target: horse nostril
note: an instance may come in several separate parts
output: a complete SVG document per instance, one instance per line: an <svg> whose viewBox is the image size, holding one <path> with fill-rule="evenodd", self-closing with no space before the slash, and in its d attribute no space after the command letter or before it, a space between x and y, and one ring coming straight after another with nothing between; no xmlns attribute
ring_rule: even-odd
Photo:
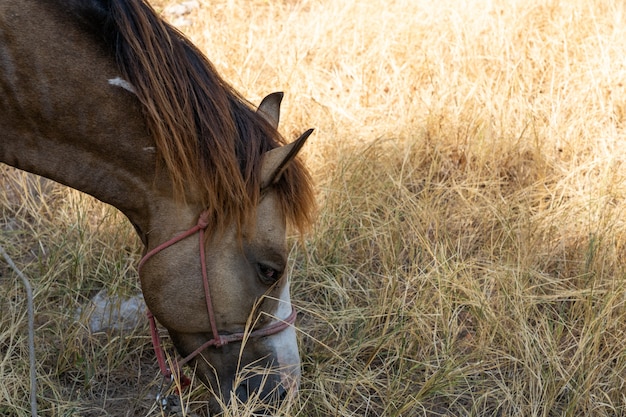
<svg viewBox="0 0 626 417"><path fill-rule="evenodd" d="M235 393L238 399L242 402L247 402L250 396L249 388L248 386L248 382L244 381L236 388Z"/></svg>
<svg viewBox="0 0 626 417"><path fill-rule="evenodd" d="M288 391L280 384L277 388L277 397L279 402L283 402L287 397L288 395Z"/></svg>
<svg viewBox="0 0 626 417"><path fill-rule="evenodd" d="M236 397L242 402L246 402L253 397L258 395L258 399L267 404L278 405L288 398L289 392L281 383L276 383L272 384L267 381L256 381L255 378L251 378L240 383L235 390Z"/></svg>

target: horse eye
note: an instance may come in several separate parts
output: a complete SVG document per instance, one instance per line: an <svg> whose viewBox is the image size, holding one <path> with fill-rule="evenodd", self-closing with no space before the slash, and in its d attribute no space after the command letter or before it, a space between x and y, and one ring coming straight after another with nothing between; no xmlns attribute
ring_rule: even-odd
<svg viewBox="0 0 626 417"><path fill-rule="evenodd" d="M266 285L270 285L275 283L282 276L282 272L268 265L258 263L257 266L258 275L261 282Z"/></svg>

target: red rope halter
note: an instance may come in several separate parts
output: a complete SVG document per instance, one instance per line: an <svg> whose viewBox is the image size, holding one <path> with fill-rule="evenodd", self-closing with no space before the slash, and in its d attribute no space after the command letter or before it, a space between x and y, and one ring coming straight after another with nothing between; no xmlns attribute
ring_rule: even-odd
<svg viewBox="0 0 626 417"><path fill-rule="evenodd" d="M212 346L219 347L232 342L242 341L246 336L246 332L239 332L220 336L216 323L208 280L205 255L205 230L208 225L208 212L204 211L200 215L196 225L179 235L163 243L146 253L140 261L138 267L139 272L148 259L166 248L197 233L199 234L200 258L206 305L213 338L204 343L191 353L176 363L176 372L180 374L180 368L207 348ZM149 319L153 346L161 372L165 378L172 376L172 371L167 367L158 332L154 315L148 310L147 314ZM294 324L298 313L292 305L292 311L288 317L273 323L266 327L252 331L247 334L249 338L258 338L275 334ZM189 385L189 379L182 375L182 382L185 386Z"/></svg>

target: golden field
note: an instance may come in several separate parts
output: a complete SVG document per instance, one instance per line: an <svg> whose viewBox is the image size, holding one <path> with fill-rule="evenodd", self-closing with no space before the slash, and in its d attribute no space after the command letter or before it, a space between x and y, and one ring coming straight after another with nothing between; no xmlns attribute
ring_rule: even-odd
<svg viewBox="0 0 626 417"><path fill-rule="evenodd" d="M626 416L626 2L615 0L400 0L396 1L260 0L202 0L183 17L166 13L173 0L152 2L204 51L222 75L254 104L271 91L285 91L281 130L288 139L313 126L316 131L303 153L317 183L319 208L317 225L301 240L293 237L292 297L298 307L303 376L299 397L284 407L283 416ZM126 295L138 293L136 264L142 251L129 223L116 210L79 193L3 166L0 181L0 242L34 284L40 412L41 416L159 416L150 398L160 382L145 322L126 332L91 334L75 316L76 310L103 287L111 294ZM28 416L28 370L24 292L11 268L0 262L0 415ZM205 415L206 390L198 386L188 395L189 415ZM224 416L248 416L250 411L233 405Z"/></svg>

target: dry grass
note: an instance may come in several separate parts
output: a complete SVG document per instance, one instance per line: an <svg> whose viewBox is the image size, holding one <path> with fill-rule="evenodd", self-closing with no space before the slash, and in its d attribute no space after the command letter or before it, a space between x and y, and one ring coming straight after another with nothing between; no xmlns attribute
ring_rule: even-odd
<svg viewBox="0 0 626 417"><path fill-rule="evenodd" d="M319 185L319 223L303 245L294 248L293 296L303 312L299 322L304 371L301 395L281 413L292 416L626 416L626 134L626 5L619 0L533 0L415 1L231 0L204 2L187 17L194 23L182 28L205 51L223 75L254 103L271 90L286 91L282 130L289 138L312 126L317 131L305 154ZM77 193L6 170L2 175L2 231L0 241L35 282L42 416L156 415L146 397L158 382L144 326L125 334L91 336L74 320L73 311L100 288L125 294L136 290L137 241L121 215ZM22 290L8 269L2 265L0 304L0 414L27 415L26 322ZM191 394L192 410L202 413L202 388ZM227 416L249 415L235 406ZM161 9L172 1L162 0L154 3Z"/></svg>

